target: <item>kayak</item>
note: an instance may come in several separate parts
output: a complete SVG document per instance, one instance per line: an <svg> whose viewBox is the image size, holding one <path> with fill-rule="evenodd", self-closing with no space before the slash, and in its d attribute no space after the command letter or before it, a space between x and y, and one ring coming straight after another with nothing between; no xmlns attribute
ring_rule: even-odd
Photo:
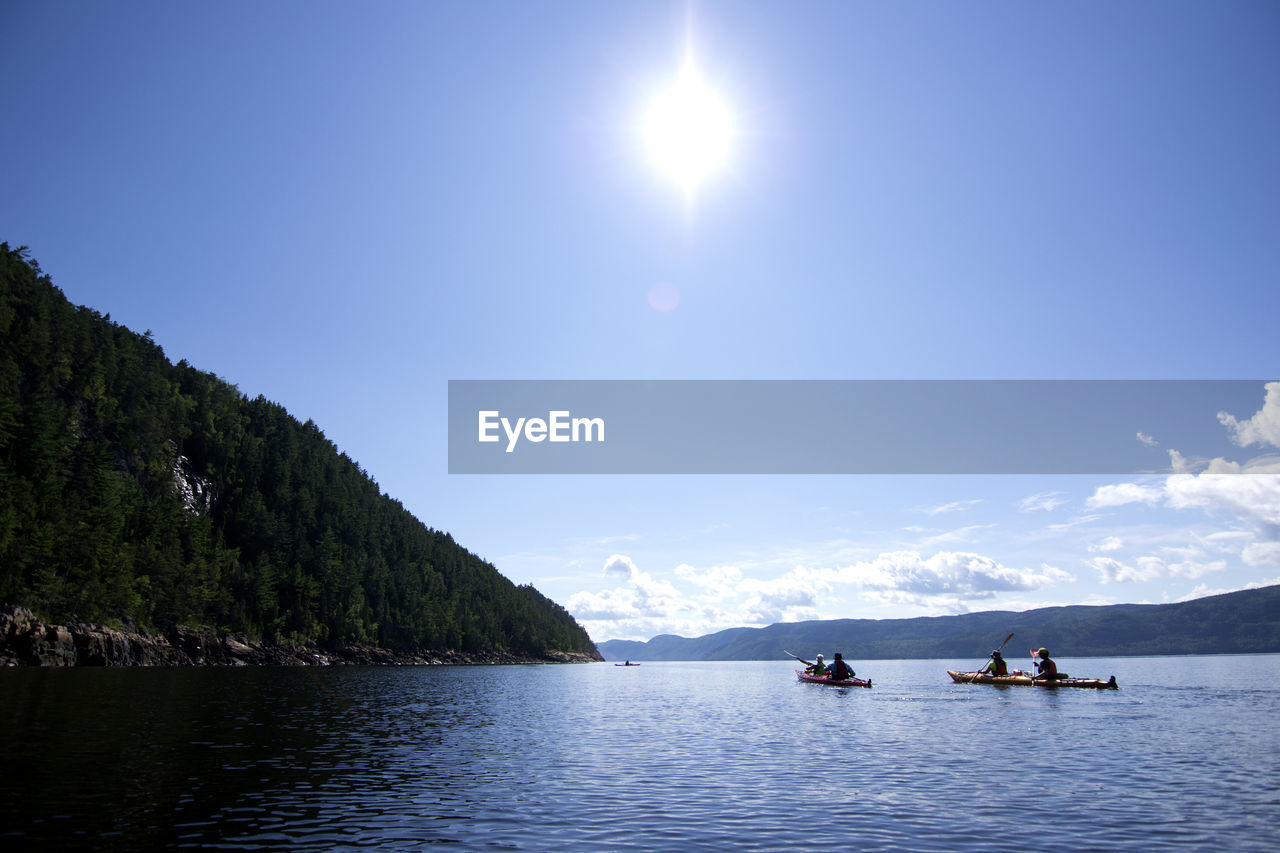
<svg viewBox="0 0 1280 853"><path fill-rule="evenodd" d="M1011 686L1072 687L1103 689L1118 689L1115 677L1111 676L1109 680L1077 678L1061 678L1051 681L1043 680L1033 681L1030 676L1022 675L995 676L987 674L967 672L948 671L949 676L957 683L970 683L989 684Z"/></svg>
<svg viewBox="0 0 1280 853"><path fill-rule="evenodd" d="M825 676L818 676L810 675L801 670L795 670L797 677L802 681L839 687L860 687L871 688L872 684L871 680L864 680L855 678L844 680L835 680Z"/></svg>
<svg viewBox="0 0 1280 853"><path fill-rule="evenodd" d="M640 666L640 663L631 663L627 663L619 664L615 663L614 665L620 667Z"/></svg>

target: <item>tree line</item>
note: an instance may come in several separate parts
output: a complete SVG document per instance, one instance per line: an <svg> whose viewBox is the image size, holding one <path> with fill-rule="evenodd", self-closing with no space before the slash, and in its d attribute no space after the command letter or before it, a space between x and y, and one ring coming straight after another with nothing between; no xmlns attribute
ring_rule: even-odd
<svg viewBox="0 0 1280 853"><path fill-rule="evenodd" d="M88 308L73 306L26 252L0 245L0 602L28 606L52 622L86 620L150 630L180 624L215 628L272 642L416 649L592 652L595 645L567 611L528 585L517 586L445 533L427 527L389 496L312 422L301 423L281 406L262 397L250 400L232 385L183 361L173 365L155 342Z"/></svg>

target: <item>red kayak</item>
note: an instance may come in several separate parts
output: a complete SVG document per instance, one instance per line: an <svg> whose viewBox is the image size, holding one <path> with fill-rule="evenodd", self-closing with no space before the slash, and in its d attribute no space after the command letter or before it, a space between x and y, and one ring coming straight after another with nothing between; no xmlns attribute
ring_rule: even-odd
<svg viewBox="0 0 1280 853"><path fill-rule="evenodd" d="M871 680L864 680L855 678L843 680L835 680L825 676L816 676L807 674L804 670L795 670L797 677L802 681L839 687L860 687L871 688L872 684Z"/></svg>

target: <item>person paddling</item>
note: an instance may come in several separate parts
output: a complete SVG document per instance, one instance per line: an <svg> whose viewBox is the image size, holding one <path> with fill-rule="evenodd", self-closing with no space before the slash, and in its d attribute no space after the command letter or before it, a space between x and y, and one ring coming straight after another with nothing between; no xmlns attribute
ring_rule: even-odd
<svg viewBox="0 0 1280 853"><path fill-rule="evenodd" d="M1033 677L1033 681L1038 680L1043 680L1048 681L1057 680L1059 676L1056 663L1051 659L1047 648L1041 647L1042 648L1030 650L1033 658L1038 657L1036 664L1037 673Z"/></svg>
<svg viewBox="0 0 1280 853"><path fill-rule="evenodd" d="M988 673L994 676L1007 676L1009 673L1007 664L999 650L996 650L991 653L991 659L987 664L982 671L984 674Z"/></svg>
<svg viewBox="0 0 1280 853"><path fill-rule="evenodd" d="M827 667L824 661L823 655L820 653L816 655L816 662L805 669L807 674L820 677L827 675Z"/></svg>
<svg viewBox="0 0 1280 853"><path fill-rule="evenodd" d="M834 660L828 672L828 676L835 681L843 681L852 679L856 676L854 672L843 659L842 653L836 652L834 656Z"/></svg>

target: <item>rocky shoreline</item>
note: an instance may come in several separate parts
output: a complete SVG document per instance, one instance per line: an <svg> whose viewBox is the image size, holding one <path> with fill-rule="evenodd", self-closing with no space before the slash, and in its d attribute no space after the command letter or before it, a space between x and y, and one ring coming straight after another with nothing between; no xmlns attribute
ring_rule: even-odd
<svg viewBox="0 0 1280 853"><path fill-rule="evenodd" d="M72 667L77 666L230 666L383 665L387 666L564 663L586 663L604 660L602 656L571 652L549 652L542 656L520 655L498 650L469 653L452 650L422 650L403 652L371 647L322 648L315 646L279 646L210 630L179 626L158 634L121 630L82 621L61 625L43 623L26 607L0 605L0 666Z"/></svg>

